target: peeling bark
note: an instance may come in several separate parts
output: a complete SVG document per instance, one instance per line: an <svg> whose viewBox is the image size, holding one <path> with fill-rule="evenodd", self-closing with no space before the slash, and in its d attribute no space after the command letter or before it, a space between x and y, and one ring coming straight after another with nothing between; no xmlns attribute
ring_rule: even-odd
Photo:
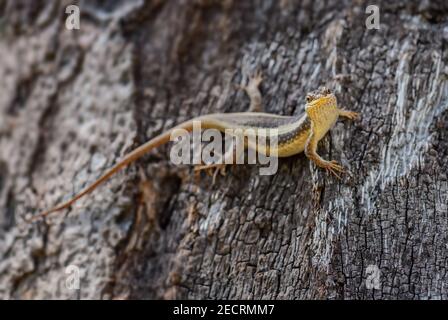
<svg viewBox="0 0 448 320"><path fill-rule="evenodd" d="M0 247L0 298L266 299L448 299L448 238L448 96L447 77L448 5L444 2L378 1L381 23L380 30L366 30L364 1L159 1L86 1L78 3L81 10L81 30L66 30L65 23L67 1L9 1L0 1ZM340 182L311 165L303 154L280 160L277 175L259 177L256 165L235 166L212 186L210 177L195 178L191 167L170 164L168 147L162 147L122 172L66 213L52 217L49 224L23 225L23 216L65 200L98 177L128 151L171 126L192 117L213 112L236 112L248 110L249 100L233 87L259 68L266 78L261 87L265 111L285 115L302 114L305 94L323 84L335 90L340 105L363 114L359 122L340 121L318 148L323 157L340 161L349 171ZM80 267L80 290L72 290L66 286L68 265ZM371 265L380 270L378 289L369 287Z"/></svg>

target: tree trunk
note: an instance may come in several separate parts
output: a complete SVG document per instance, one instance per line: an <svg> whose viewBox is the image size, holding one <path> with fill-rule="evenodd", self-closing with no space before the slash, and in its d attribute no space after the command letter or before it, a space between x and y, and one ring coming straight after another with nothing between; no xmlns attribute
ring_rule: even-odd
<svg viewBox="0 0 448 320"><path fill-rule="evenodd" d="M448 132L447 43L448 39L447 2L376 1L380 11L380 29L366 29L366 1L208 1L204 0L164 1L80 1L80 30L66 28L68 1L9 1L0 1L0 229L0 298L273 299L448 299ZM339 180L316 168L303 154L279 160L279 171L273 176L260 176L257 165L235 165L213 185L210 176L196 177L191 166L174 166L169 160L169 146L165 146L145 156L65 212L33 224L25 224L23 218L66 200L102 174L127 152L174 125L195 116L217 112L246 112L250 100L233 85L245 82L258 69L265 74L261 87L265 112L294 116L304 112L305 94L324 84L336 93L340 106L362 113L359 122L339 121L319 146L321 156L342 163L348 172Z"/></svg>

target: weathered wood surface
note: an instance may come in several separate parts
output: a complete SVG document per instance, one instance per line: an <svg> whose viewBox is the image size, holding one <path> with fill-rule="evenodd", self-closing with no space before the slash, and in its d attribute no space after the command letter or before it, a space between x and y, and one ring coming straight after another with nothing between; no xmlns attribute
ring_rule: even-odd
<svg viewBox="0 0 448 320"><path fill-rule="evenodd" d="M379 1L381 30L366 30L365 2L349 1L95 1L81 1L81 30L65 29L67 1L9 1L0 1L0 298L148 298L397 299L448 299L448 182L448 98L447 79L448 5L444 2ZM191 167L170 165L168 148L160 148L117 176L66 214L52 217L51 224L22 225L24 214L49 207L74 194L116 162L123 154L174 124L194 116L214 112L245 111L249 100L233 87L258 67L266 76L261 88L266 111L286 115L303 113L305 93L324 84L334 89L341 105L362 113L362 119L354 124L341 120L318 150L324 157L338 160L352 172L339 181L314 168L303 155L282 159L276 176L259 176L257 166L237 166L211 186L211 178L195 179ZM77 265L81 272L80 291L66 288L68 265ZM368 265L380 268L380 289L374 290L366 286Z"/></svg>

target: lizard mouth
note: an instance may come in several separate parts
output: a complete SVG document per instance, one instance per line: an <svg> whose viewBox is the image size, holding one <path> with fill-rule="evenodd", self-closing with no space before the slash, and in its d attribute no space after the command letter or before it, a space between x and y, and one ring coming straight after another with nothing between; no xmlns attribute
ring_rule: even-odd
<svg viewBox="0 0 448 320"><path fill-rule="evenodd" d="M336 107L337 105L336 97L332 94L327 94L329 95L322 96L306 104L305 108L305 112L311 117L317 113L326 109L329 107Z"/></svg>
<svg viewBox="0 0 448 320"><path fill-rule="evenodd" d="M315 107L324 106L331 103L335 99L334 95L330 94L328 95L322 96L317 98L310 102L306 104L306 109Z"/></svg>

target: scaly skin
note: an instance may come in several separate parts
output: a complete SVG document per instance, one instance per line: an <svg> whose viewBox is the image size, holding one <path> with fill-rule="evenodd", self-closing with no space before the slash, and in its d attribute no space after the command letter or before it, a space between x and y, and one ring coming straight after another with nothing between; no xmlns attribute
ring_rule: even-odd
<svg viewBox="0 0 448 320"><path fill-rule="evenodd" d="M51 209L29 219L35 220L46 216L54 212L60 211L70 207L76 201L94 190L117 172L141 157L153 149L170 141L171 133L177 129L184 129L190 132L193 128L193 121L200 121L202 129L213 128L223 132L227 129L253 129L256 133L260 129L277 129L278 134L277 157L287 157L304 151L306 156L318 166L339 178L338 173L343 172L343 168L335 161L328 161L321 158L316 152L318 143L335 124L339 116L354 119L358 117L358 113L338 108L336 97L327 89L321 88L307 95L307 102L304 116L297 117L282 116L259 112L231 113L224 114L220 113L201 116L194 118L166 131L147 142L128 154L102 176L71 199ZM259 72L249 82L248 86L241 86L249 96L251 101L250 111L261 111L261 95L258 87L262 80L262 76ZM216 167L213 163L209 166L198 166L199 170ZM245 148L257 149L257 146L246 143Z"/></svg>

